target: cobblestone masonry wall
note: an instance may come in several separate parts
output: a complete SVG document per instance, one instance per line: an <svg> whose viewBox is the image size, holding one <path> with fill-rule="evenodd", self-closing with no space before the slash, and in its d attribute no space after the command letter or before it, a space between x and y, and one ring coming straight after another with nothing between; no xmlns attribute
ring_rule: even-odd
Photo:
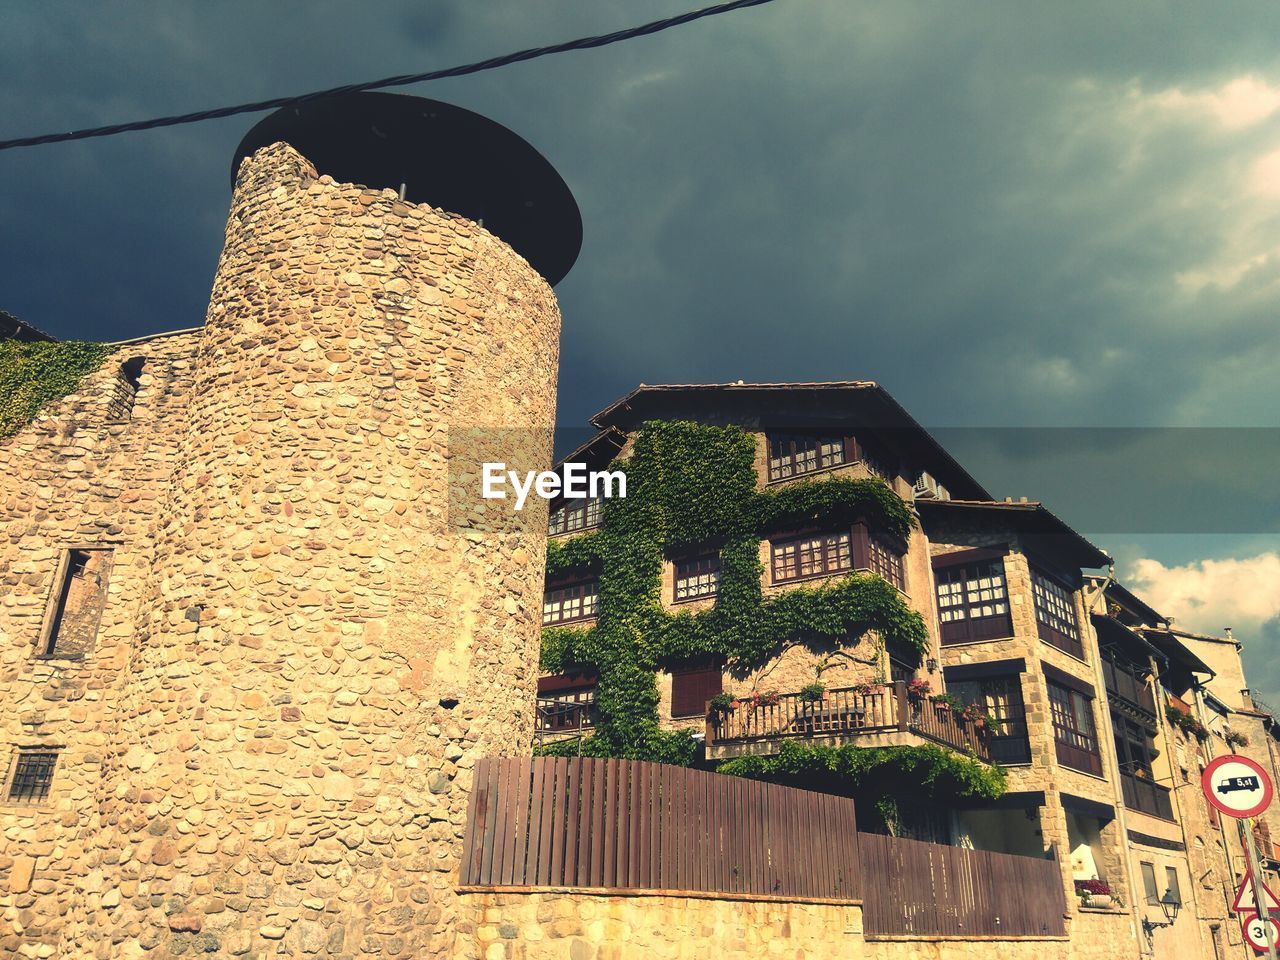
<svg viewBox="0 0 1280 960"><path fill-rule="evenodd" d="M104 759L113 742L110 723L123 689L150 564L159 507L185 427L198 334L153 339L145 346L151 361L141 380L134 419L125 423L109 423L119 364L135 352L132 346L113 355L71 395L46 409L29 427L0 444L0 579L0 748L6 773L10 772L17 746L62 747L48 801L39 807L7 804L7 780L0 795L0 956L77 956L58 947L80 887L89 881L88 845L93 841ZM88 545L113 548L106 600L96 634L81 660L36 658L67 547Z"/></svg>
<svg viewBox="0 0 1280 960"><path fill-rule="evenodd" d="M534 504L526 527L495 531L475 503L449 500L448 440L468 427L505 428L468 441L471 454L548 464L560 317L550 288L507 246L469 222L321 177L292 149L276 144L242 165L208 315L190 378L186 419L162 445L167 463L145 479L152 529L123 530L103 632L113 640L101 684L123 686L118 704L97 705L80 732L64 727L68 753L95 750L92 762L66 756L53 808L29 811L5 833L7 855L36 857L32 895L51 901L38 909L10 897L8 940L20 953L63 956L133 957L170 955L380 957L469 956L472 928L452 889L474 759L520 752L530 740L546 515ZM40 594L64 532L36 519L28 526L40 549L11 542L8 571L15 590ZM7 631L4 661L13 673L32 672L20 634ZM97 488L105 479L87 465L58 497ZM77 866L73 890L47 868L56 856ZM41 457L27 431L6 452ZM67 834L65 853L56 838L36 849L29 840L51 830ZM27 634L39 620L25 600Z"/></svg>

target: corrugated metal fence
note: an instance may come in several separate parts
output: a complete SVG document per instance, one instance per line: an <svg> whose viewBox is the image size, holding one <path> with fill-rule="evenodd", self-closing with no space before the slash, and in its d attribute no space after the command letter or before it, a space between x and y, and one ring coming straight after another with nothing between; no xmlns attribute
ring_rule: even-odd
<svg viewBox="0 0 1280 960"><path fill-rule="evenodd" d="M959 848L873 834L861 834L859 842L867 888L864 906L864 929L869 935L1004 936L1064 935L1065 892L1058 861Z"/></svg>
<svg viewBox="0 0 1280 960"><path fill-rule="evenodd" d="M710 892L852 901L860 898L856 824L852 800L662 764L634 761L572 758L482 759L476 768L461 875L463 886L539 886Z"/></svg>

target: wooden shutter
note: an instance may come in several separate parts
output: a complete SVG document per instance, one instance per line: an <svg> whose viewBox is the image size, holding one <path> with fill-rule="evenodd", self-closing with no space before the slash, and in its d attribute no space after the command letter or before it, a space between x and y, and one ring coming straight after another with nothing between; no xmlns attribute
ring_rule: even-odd
<svg viewBox="0 0 1280 960"><path fill-rule="evenodd" d="M703 715L708 700L723 692L723 676L721 662L703 660L672 668L672 699L671 714L673 718L699 716Z"/></svg>

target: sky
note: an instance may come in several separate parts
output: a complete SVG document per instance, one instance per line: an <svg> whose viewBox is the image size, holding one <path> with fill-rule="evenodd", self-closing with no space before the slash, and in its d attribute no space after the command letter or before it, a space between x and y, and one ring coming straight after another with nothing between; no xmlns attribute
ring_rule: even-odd
<svg viewBox="0 0 1280 960"><path fill-rule="evenodd" d="M410 89L490 116L532 142L561 172L583 211L584 250L557 292L564 315L559 420L573 426L640 383L876 379L923 423L951 436L947 445L994 494L1039 498L1116 557L1118 574L1182 627L1213 632L1232 625L1255 688L1280 705L1280 502L1271 479L1280 465L1280 323L1280 7L1267 3L1163 4L779 0L640 40ZM0 64L0 137L27 135L193 110L459 63L667 16L708 0L623 3L592 0L144 3L87 4L51 0L0 7L0 33L12 39ZM256 116L0 154L0 307L60 337L112 340L201 325L229 202L229 159Z"/></svg>

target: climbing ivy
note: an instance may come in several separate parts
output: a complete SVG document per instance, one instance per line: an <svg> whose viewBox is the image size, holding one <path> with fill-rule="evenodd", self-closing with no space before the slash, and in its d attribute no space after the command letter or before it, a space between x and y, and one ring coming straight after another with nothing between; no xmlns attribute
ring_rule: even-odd
<svg viewBox="0 0 1280 960"><path fill-rule="evenodd" d="M0 342L0 436L9 436L31 421L42 407L75 391L85 375L97 369L111 350L108 345L77 341L53 342L24 342L9 340Z"/></svg>
<svg viewBox="0 0 1280 960"><path fill-rule="evenodd" d="M543 635L541 667L550 673L590 667L598 672L596 732L581 744L557 745L544 751L642 759L695 759L696 746L687 733L663 731L658 723L656 671L678 660L715 653L744 669L764 663L788 641L802 634L836 638L875 629L884 639L923 653L928 645L924 619L904 602L894 587L875 574L855 573L817 587L792 589L766 600L761 591L760 538L779 525L818 520L863 518L906 540L915 524L912 512L881 480L838 478L757 491L754 436L735 426L709 426L686 421L645 422L636 436L633 456L610 467L626 471L628 496L607 503L598 533L548 545L548 576L594 566L600 575L599 613L591 628L548 628ZM720 549L720 585L714 606L696 613L664 611L661 600L661 570L667 551L693 547Z"/></svg>
<svg viewBox="0 0 1280 960"><path fill-rule="evenodd" d="M784 784L798 785L828 793L881 797L909 795L923 800L996 799L1006 791L1007 783L1005 771L998 765L989 765L972 756L962 755L934 745L879 747L860 747L849 745L834 747L805 745L794 741L785 741L777 754L766 756L744 756L723 762L717 769L719 773Z"/></svg>

